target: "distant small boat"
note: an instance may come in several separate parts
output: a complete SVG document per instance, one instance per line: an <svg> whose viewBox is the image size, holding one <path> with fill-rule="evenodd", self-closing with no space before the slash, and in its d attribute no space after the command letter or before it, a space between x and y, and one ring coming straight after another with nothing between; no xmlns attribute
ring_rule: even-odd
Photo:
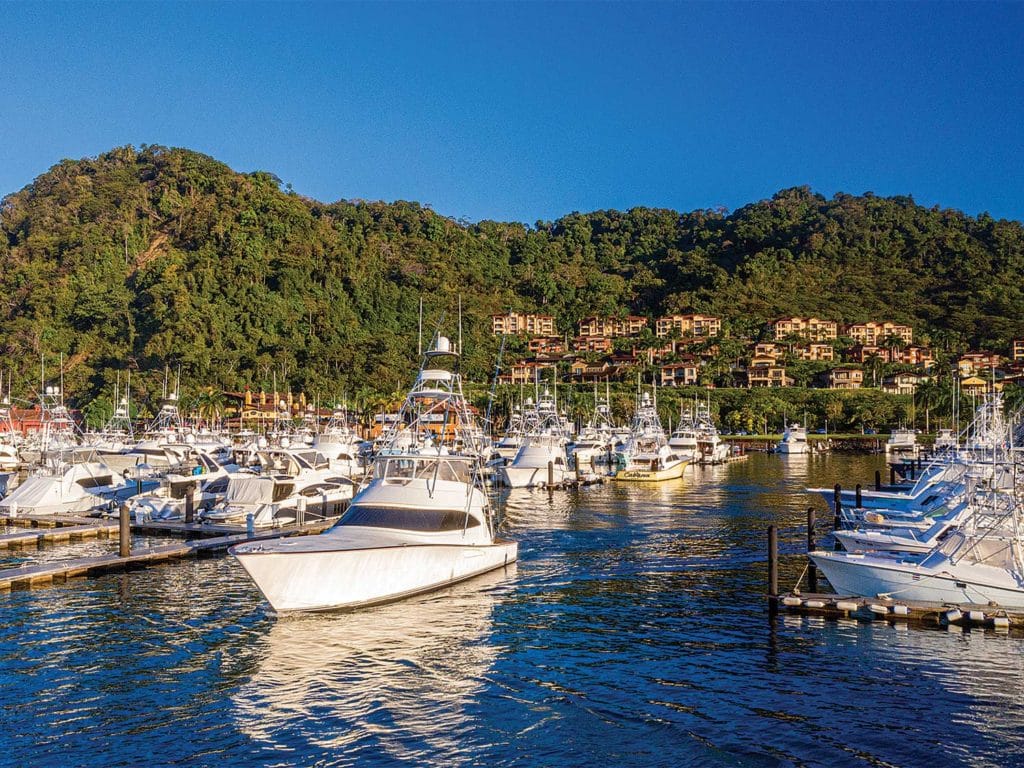
<svg viewBox="0 0 1024 768"><path fill-rule="evenodd" d="M794 423L787 427L780 442L776 446L776 452L785 455L801 455L810 453L810 447L807 438L807 431L805 427Z"/></svg>

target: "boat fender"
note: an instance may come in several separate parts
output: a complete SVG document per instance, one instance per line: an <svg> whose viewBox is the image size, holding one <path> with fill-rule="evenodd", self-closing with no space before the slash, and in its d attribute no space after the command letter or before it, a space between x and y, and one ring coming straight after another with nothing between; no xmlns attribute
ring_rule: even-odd
<svg viewBox="0 0 1024 768"><path fill-rule="evenodd" d="M963 616L962 612L958 609L954 608L946 611L942 615L942 621L946 624L954 624L962 620Z"/></svg>
<svg viewBox="0 0 1024 768"><path fill-rule="evenodd" d="M1004 616L998 616L992 618L992 623L994 628L998 630L1008 630L1010 625L1009 618Z"/></svg>
<svg viewBox="0 0 1024 768"><path fill-rule="evenodd" d="M900 616L909 616L909 607L905 605L893 605L892 608L892 614Z"/></svg>
<svg viewBox="0 0 1024 768"><path fill-rule="evenodd" d="M791 607L795 607L800 606L802 602L801 598L793 596L786 596L782 601L785 606Z"/></svg>
<svg viewBox="0 0 1024 768"><path fill-rule="evenodd" d="M966 617L967 621L974 623L983 623L985 620L985 614L981 611L972 611L974 610L966 612Z"/></svg>
<svg viewBox="0 0 1024 768"><path fill-rule="evenodd" d="M807 600L804 604L807 608L816 609L820 609L825 607L825 602L821 600Z"/></svg>
<svg viewBox="0 0 1024 768"><path fill-rule="evenodd" d="M851 612L858 610L859 604L855 602L851 601L837 601L836 606L837 610Z"/></svg>
<svg viewBox="0 0 1024 768"><path fill-rule="evenodd" d="M873 614L882 615L886 615L889 611L889 607L885 605L875 604L870 604L869 609Z"/></svg>

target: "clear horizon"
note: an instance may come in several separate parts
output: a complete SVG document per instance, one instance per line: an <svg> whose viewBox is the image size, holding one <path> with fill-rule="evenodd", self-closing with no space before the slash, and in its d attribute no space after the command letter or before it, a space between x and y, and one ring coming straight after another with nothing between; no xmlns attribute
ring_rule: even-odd
<svg viewBox="0 0 1024 768"><path fill-rule="evenodd" d="M4 6L0 53L8 99L0 130L0 196L18 191L59 161L97 155L122 144L180 146L207 154L239 171L269 170L302 195L326 202L349 198L416 201L454 219L535 222L582 211L650 206L685 211L722 206L732 210L790 187L806 185L822 194L910 195L920 204L1024 221L1024 56L1019 51L1024 4L700 4L648 3L124 4L10 4Z"/></svg>

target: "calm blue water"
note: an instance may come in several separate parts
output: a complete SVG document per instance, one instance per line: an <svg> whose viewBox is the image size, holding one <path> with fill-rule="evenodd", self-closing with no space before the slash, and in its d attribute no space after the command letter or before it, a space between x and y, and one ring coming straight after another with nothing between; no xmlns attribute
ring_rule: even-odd
<svg viewBox="0 0 1024 768"><path fill-rule="evenodd" d="M789 618L768 622L763 596L765 526L778 521L790 552L797 553L808 499L802 486L867 480L881 464L878 458L754 456L746 462L688 474L681 482L653 487L610 485L569 494L517 493L507 500L506 527L522 543L519 565L436 595L363 612L276 620L231 558L206 559L0 596L0 766L316 765L727 766L1023 765L1024 756L1024 642L1017 636ZM803 564L795 555L784 562L783 581L792 584Z"/></svg>

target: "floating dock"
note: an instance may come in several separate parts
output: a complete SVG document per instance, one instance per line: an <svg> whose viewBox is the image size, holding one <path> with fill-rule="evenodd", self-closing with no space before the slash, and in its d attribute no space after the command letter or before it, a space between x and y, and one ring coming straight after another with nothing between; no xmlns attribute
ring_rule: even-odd
<svg viewBox="0 0 1024 768"><path fill-rule="evenodd" d="M300 525L291 525L248 534L244 528L172 522L131 524L131 531L199 536L182 542L128 550L123 554L117 553L44 563L34 563L0 570L0 592L62 582L74 577L137 569L151 565L225 550L237 543L319 533L336 523L337 518L333 517ZM46 529L7 534L0 539L8 542L7 546L32 546L47 543L103 536L110 537L121 535L122 544L126 541L119 521L51 516L43 521L21 517L5 520L27 526L37 521Z"/></svg>
<svg viewBox="0 0 1024 768"><path fill-rule="evenodd" d="M776 609L792 614L833 618L851 618L866 621L882 620L889 621L906 621L938 626L970 626L1004 630L1024 628L1024 612L1007 610L992 606L898 601L889 599L842 596L834 594L804 594L793 592L785 596L771 597Z"/></svg>

